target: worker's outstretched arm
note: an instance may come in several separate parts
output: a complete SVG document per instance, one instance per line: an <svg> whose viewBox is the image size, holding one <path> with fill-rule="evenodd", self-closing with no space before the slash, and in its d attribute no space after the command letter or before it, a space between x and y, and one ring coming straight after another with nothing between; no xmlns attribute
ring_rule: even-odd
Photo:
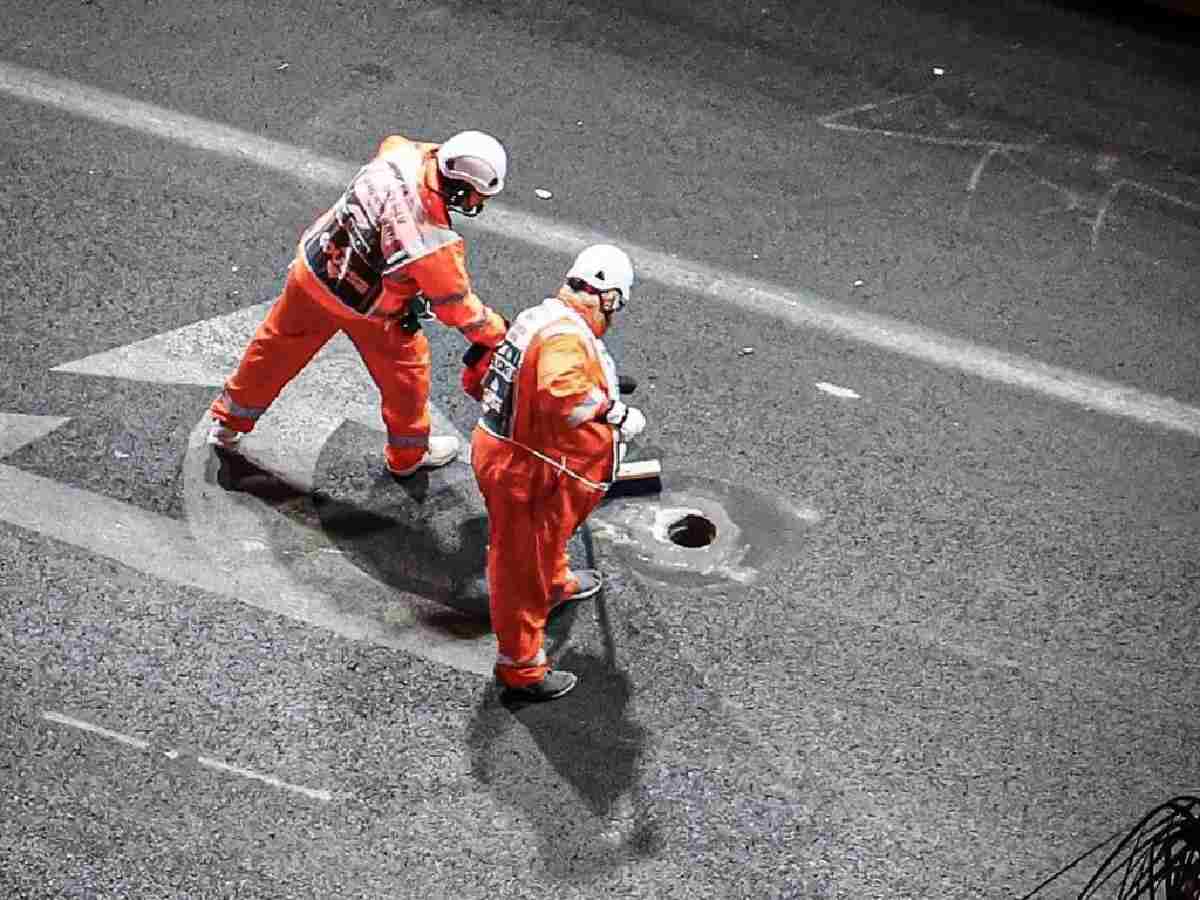
<svg viewBox="0 0 1200 900"><path fill-rule="evenodd" d="M494 347L503 341L506 331L506 321L487 305L473 292L466 268L464 246L461 238L438 247L432 252L408 263L405 267L405 274L415 280L422 294L429 302L431 311L442 323L458 329L469 342Z"/></svg>

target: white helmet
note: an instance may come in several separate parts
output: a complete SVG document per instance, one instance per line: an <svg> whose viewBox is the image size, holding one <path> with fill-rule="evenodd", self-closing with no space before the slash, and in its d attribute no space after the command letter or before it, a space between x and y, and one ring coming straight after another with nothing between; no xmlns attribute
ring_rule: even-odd
<svg viewBox="0 0 1200 900"><path fill-rule="evenodd" d="M440 145L437 151L437 160L440 173L446 178L464 182L480 194L486 196L496 195L503 189L507 168L507 154L498 139L479 131L464 131L454 135Z"/></svg>
<svg viewBox="0 0 1200 900"><path fill-rule="evenodd" d="M610 244L596 244L588 247L579 253L566 276L567 280L578 279L598 292L602 292L615 289L620 292L621 298L619 305L623 305L629 298L634 277L632 264L627 254L619 248Z"/></svg>

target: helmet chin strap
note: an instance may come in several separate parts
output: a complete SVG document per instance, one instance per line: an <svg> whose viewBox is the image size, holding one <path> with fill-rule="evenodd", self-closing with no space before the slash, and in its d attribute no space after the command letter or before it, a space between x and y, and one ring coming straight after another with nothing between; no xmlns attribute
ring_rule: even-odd
<svg viewBox="0 0 1200 900"><path fill-rule="evenodd" d="M484 207L481 205L476 205L471 207L467 207L460 205L451 204L452 208L461 215L471 218L478 216Z"/></svg>
<svg viewBox="0 0 1200 900"><path fill-rule="evenodd" d="M476 217L482 210L482 204L476 204L472 206L465 205L467 199L473 192L471 187L463 182L450 179L444 179L445 189L437 192L445 200L449 208L466 217Z"/></svg>

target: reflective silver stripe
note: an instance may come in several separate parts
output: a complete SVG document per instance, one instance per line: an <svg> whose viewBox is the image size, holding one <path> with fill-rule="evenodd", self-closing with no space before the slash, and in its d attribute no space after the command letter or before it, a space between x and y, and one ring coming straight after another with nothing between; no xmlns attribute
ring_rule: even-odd
<svg viewBox="0 0 1200 900"><path fill-rule="evenodd" d="M385 260L383 271L384 276L394 272L409 261L409 252L405 249L401 249L393 254Z"/></svg>
<svg viewBox="0 0 1200 900"><path fill-rule="evenodd" d="M585 397L571 411L566 420L571 427L577 427L595 418L606 399L605 395L594 385Z"/></svg>
<svg viewBox="0 0 1200 900"><path fill-rule="evenodd" d="M462 240L461 236L451 229L446 229L434 226L422 225L419 231L420 247L412 246L407 246L410 256L410 261L422 258L446 246Z"/></svg>
<svg viewBox="0 0 1200 900"><path fill-rule="evenodd" d="M513 668L531 668L541 666L547 664L547 657L543 647L532 659L525 661L516 661L506 655L498 653L496 663L498 665Z"/></svg>
<svg viewBox="0 0 1200 900"><path fill-rule="evenodd" d="M260 408L254 408L244 407L236 403L231 397L227 391L223 391L221 395L221 402L232 415L241 418L256 420L266 411L266 407Z"/></svg>
<svg viewBox="0 0 1200 900"><path fill-rule="evenodd" d="M389 432L388 437L388 444L393 447L400 448L416 448L427 449L429 444L429 438L428 434L419 436L393 434Z"/></svg>
<svg viewBox="0 0 1200 900"><path fill-rule="evenodd" d="M388 274L447 245L462 240L458 234L433 222L420 197L419 189L422 158L420 151L410 144L399 146L366 166L379 181L388 184L390 202L384 208L394 207L380 224L381 232L381 251L389 261L382 274ZM391 170L391 178L384 179L379 177L382 168L380 161Z"/></svg>

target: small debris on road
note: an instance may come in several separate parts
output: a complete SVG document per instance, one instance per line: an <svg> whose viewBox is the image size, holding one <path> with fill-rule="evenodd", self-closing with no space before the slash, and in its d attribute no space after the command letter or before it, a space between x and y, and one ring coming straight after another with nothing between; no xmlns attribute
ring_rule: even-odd
<svg viewBox="0 0 1200 900"><path fill-rule="evenodd" d="M285 62L276 67L276 71L284 71L289 67L289 63Z"/></svg>
<svg viewBox="0 0 1200 900"><path fill-rule="evenodd" d="M738 356L745 356L750 355L754 353L754 348L748 346L741 348L738 352Z"/></svg>
<svg viewBox="0 0 1200 900"><path fill-rule="evenodd" d="M864 285L864 280L860 279L856 279L853 283L853 287L858 287Z"/></svg>
<svg viewBox="0 0 1200 900"><path fill-rule="evenodd" d="M817 382L814 387L823 392L835 396L850 399L860 399L860 395L851 389L842 387L826 382Z"/></svg>
<svg viewBox="0 0 1200 900"><path fill-rule="evenodd" d="M945 74L945 69L942 67L933 67L932 71L935 76L941 76Z"/></svg>
<svg viewBox="0 0 1200 900"><path fill-rule="evenodd" d="M552 198L552 192L543 188L539 188L535 190L536 196L543 200L547 200Z"/></svg>

